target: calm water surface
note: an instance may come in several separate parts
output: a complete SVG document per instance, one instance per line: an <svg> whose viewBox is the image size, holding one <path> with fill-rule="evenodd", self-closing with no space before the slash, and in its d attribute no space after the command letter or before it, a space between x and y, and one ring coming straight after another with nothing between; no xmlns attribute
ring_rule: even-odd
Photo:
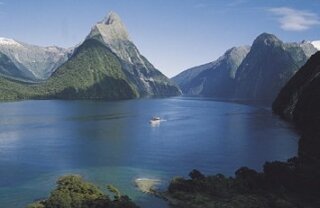
<svg viewBox="0 0 320 208"><path fill-rule="evenodd" d="M113 184L143 207L163 208L167 205L160 200L140 193L134 186L133 181L139 177L147 177L161 179L164 188L167 184L169 179L174 176L186 176L192 169L196 168L207 174L223 173L229 175L233 175L234 171L241 166L247 166L261 171L263 163L267 160L284 160L296 154L298 136L288 125L271 114L269 109L231 103L217 102L211 100L184 98L171 98L169 99L136 100L113 102L78 101L31 101L0 103L0 207L13 208L22 207L36 199L46 197L53 188L56 180L59 176L69 173L77 173L92 181L105 190L106 184ZM153 115L158 115L165 120L158 126L151 126L148 122Z"/></svg>

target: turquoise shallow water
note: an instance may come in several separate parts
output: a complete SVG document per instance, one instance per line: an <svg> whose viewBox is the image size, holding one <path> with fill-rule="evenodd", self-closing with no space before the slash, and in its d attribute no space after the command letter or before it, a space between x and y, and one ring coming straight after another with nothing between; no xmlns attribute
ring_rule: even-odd
<svg viewBox="0 0 320 208"><path fill-rule="evenodd" d="M69 173L80 174L106 190L106 184L113 184L143 207L166 207L165 202L153 197L147 196L139 192L134 186L133 181L139 177L147 177L161 179L163 189L171 178L179 175L186 176L194 167L207 174L223 173L231 176L237 168L244 165L260 170L265 160L284 160L296 154L298 137L291 127L271 114L269 109L231 103L217 102L212 100L183 98L170 98L168 99L148 99L112 102L78 101L31 101L0 103L0 201L1 207L11 208L22 207L33 200L46 197L53 188L56 180L59 176ZM165 120L157 126L151 126L148 122L153 115L158 115Z"/></svg>

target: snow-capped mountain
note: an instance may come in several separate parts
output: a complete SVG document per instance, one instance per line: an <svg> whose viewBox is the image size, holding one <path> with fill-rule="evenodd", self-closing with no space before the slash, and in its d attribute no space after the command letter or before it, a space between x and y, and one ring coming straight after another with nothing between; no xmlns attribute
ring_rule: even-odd
<svg viewBox="0 0 320 208"><path fill-rule="evenodd" d="M4 38L0 38L0 52L2 59L0 59L0 75L14 79L32 82L42 81L48 79L55 70L63 63L67 60L69 55L71 51L66 49L54 46L44 47L28 44L18 41L12 39ZM6 67L1 67L4 63L6 60ZM10 67L8 67L8 63L10 63Z"/></svg>

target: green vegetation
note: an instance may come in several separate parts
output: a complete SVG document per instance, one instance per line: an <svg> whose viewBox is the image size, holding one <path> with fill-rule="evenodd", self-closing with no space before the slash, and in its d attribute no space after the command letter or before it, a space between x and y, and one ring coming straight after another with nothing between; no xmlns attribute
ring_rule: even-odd
<svg viewBox="0 0 320 208"><path fill-rule="evenodd" d="M60 178L57 182L57 188L53 191L51 193L48 199L30 204L27 208L139 208L126 196L122 196L118 190L114 187L110 185L111 190L115 192L114 200L112 200L97 187L90 183L84 181L80 176L76 175L68 175Z"/></svg>
<svg viewBox="0 0 320 208"><path fill-rule="evenodd" d="M50 97L68 99L74 99L78 98L85 99L120 99L133 98L138 96L137 93L127 80L120 61L118 59L108 48L101 43L95 40L87 40L77 49L69 61L62 65L43 86L45 90L44 97Z"/></svg>
<svg viewBox="0 0 320 208"><path fill-rule="evenodd" d="M119 200L121 198L121 194L119 190L115 187L112 185L107 185L107 189L112 193L114 194L114 200Z"/></svg>
<svg viewBox="0 0 320 208"><path fill-rule="evenodd" d="M34 85L20 82L8 80L8 79L1 77L0 78L0 100L14 100L29 99L33 98L37 95L41 93L38 92L38 90Z"/></svg>
<svg viewBox="0 0 320 208"><path fill-rule="evenodd" d="M221 174L210 176L205 176L197 170L193 170L189 175L192 179L185 179L180 177L172 179L167 192L162 195L169 200L174 207L181 207L198 208L202 207L211 208L229 207L244 208L283 208L314 207L319 207L319 192L316 192L319 179L316 179L303 171L301 164L298 158L293 158L285 162L267 162L264 166L263 172L260 173L246 167L242 167L235 172L235 177L226 177Z"/></svg>

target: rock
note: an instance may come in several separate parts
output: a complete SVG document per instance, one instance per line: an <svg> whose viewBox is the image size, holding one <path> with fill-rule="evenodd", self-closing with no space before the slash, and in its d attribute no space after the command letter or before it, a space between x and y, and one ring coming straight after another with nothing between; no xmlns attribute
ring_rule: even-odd
<svg viewBox="0 0 320 208"><path fill-rule="evenodd" d="M141 191L145 193L151 194L155 194L155 188L159 185L161 181L158 179L141 178L138 178L134 180L136 187Z"/></svg>

